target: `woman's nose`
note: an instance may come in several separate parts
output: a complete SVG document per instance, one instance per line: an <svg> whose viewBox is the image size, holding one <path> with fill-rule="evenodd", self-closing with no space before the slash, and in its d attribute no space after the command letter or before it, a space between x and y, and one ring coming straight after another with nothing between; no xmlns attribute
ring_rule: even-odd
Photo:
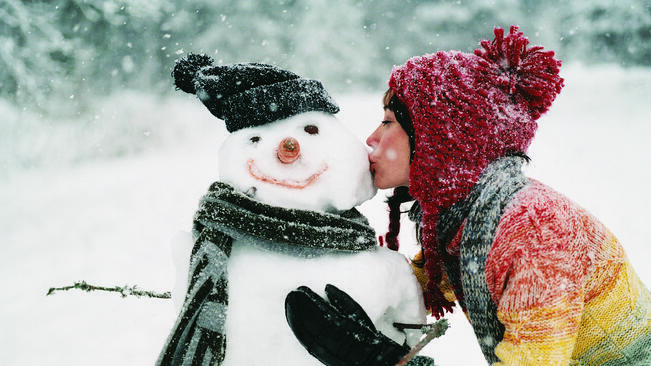
<svg viewBox="0 0 651 366"><path fill-rule="evenodd" d="M300 154L300 146L299 141L292 137L285 137L280 143L278 147L277 157L282 163L286 164L290 164L297 160Z"/></svg>
<svg viewBox="0 0 651 366"><path fill-rule="evenodd" d="M375 147L377 144L378 140L376 134L377 130L372 133L372 134L368 136L365 142L367 146L372 147L370 148L375 148Z"/></svg>

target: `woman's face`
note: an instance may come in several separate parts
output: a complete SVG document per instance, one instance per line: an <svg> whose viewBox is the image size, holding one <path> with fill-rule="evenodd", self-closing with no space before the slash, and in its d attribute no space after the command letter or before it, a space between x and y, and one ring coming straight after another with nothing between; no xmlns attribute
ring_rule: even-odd
<svg viewBox="0 0 651 366"><path fill-rule="evenodd" d="M373 176L375 186L380 189L385 189L409 185L410 151L409 139L407 135L395 118L394 112L387 108L384 109L384 119L376 130L367 138L366 143L372 150L369 154L370 169Z"/></svg>

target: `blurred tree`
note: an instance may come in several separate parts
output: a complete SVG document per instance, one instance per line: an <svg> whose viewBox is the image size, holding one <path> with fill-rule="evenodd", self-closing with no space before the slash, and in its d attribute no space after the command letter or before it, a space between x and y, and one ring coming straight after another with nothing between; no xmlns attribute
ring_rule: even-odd
<svg viewBox="0 0 651 366"><path fill-rule="evenodd" d="M183 33L185 38L183 42L187 47L186 51L202 51L213 57L219 63L230 63L254 61L278 64L282 64L290 57L289 53L291 40L294 34L295 8L295 1L271 1L259 2L251 0L220 0L216 1L202 0L191 3L193 7L197 7L194 11L196 22L196 32L187 33L187 27ZM193 11L187 8L183 11Z"/></svg>
<svg viewBox="0 0 651 366"><path fill-rule="evenodd" d="M161 28L164 19L174 8L172 3L167 0L150 1L144 0L105 0L101 2L85 0L61 0L56 12L56 23L65 38L74 42L75 46L74 63L70 63L74 68L74 81L81 94L97 94L104 95L121 88L155 88L161 79L162 62L165 62L162 50L169 42Z"/></svg>
<svg viewBox="0 0 651 366"><path fill-rule="evenodd" d="M69 94L70 85L66 82L66 78L74 68L72 64L75 48L73 42L65 38L54 20L52 6L36 1L4 0L0 3L0 96L10 99L23 105L40 105L55 93Z"/></svg>
<svg viewBox="0 0 651 366"><path fill-rule="evenodd" d="M82 105L85 96L105 95L118 88L150 88L160 83L162 64L164 57L161 51L167 41L161 30L162 17L172 10L171 2L164 0L153 2L142 0L107 0L100 2L84 0L36 1L7 0L0 3L0 89L0 95L20 104L43 109L47 109L60 98L76 99Z"/></svg>
<svg viewBox="0 0 651 366"><path fill-rule="evenodd" d="M596 0L588 2L572 2L565 5L567 9L564 13L562 19L565 26L562 30L561 37L563 38L562 45L564 49L571 49L573 58L595 63L618 63L623 66L642 65L651 66L651 3L647 0L623 0L619 1L601 0Z"/></svg>
<svg viewBox="0 0 651 366"><path fill-rule="evenodd" d="M494 0L490 1L468 0L465 1L450 1L424 2L418 5L414 10L413 20L407 28L408 33L413 34L419 39L419 46L424 51L420 53L454 49L469 52L479 47L479 40L491 38L493 27L498 26L508 28L511 24L519 25L525 23L517 0Z"/></svg>
<svg viewBox="0 0 651 366"><path fill-rule="evenodd" d="M21 106L39 106L43 111L64 98L83 109L88 99L126 89L138 89L153 93L172 93L170 74L175 59L189 52L204 52L220 63L256 61L270 63L291 69L306 76L323 80L329 88L352 90L364 88L380 89L384 87L392 65L402 63L410 57L443 49L474 50L480 39L491 38L491 27L518 24L534 44L544 44L546 48L557 50L562 59L596 62L616 62L622 65L651 65L651 5L648 0L569 2L557 0L403 0L342 0L335 3L322 0L271 0L262 2L251 0L1 0L0 5L0 97Z"/></svg>
<svg viewBox="0 0 651 366"><path fill-rule="evenodd" d="M321 80L329 86L344 88L348 90L360 88L367 85L378 85L383 81L389 69L380 72L368 62L377 57L376 40L368 35L364 26L364 9L350 1L343 1L336 7L332 7L332 2L325 0L304 0L298 2L303 13L296 20L288 66L300 74Z"/></svg>

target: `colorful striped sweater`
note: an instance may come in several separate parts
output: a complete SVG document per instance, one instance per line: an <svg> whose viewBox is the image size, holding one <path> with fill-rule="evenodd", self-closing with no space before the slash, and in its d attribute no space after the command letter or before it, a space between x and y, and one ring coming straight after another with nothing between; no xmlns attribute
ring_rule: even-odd
<svg viewBox="0 0 651 366"><path fill-rule="evenodd" d="M490 295L497 308L497 318L504 327L503 337L493 350L499 361L492 365L651 365L651 295L633 269L617 239L607 228L585 210L545 185L532 179L512 197L500 218L486 262L485 277ZM447 252L458 255L463 223L453 240L447 245ZM453 297L448 279L446 275L441 286L449 300ZM463 297L474 296L455 286L454 291L463 304ZM416 274L424 285L427 280L423 269L416 269Z"/></svg>

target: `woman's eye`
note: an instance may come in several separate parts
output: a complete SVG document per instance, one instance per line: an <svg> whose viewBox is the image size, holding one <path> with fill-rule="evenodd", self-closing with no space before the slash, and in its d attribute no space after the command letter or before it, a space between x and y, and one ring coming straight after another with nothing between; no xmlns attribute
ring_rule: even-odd
<svg viewBox="0 0 651 366"><path fill-rule="evenodd" d="M253 137L249 137L251 138L249 139L251 143L256 143L260 141L260 137L258 136L251 136Z"/></svg>
<svg viewBox="0 0 651 366"><path fill-rule="evenodd" d="M319 132L319 130L317 126L313 125L307 125L304 127L304 131L309 134L312 135L318 134Z"/></svg>
<svg viewBox="0 0 651 366"><path fill-rule="evenodd" d="M390 124L394 121L388 120L384 120L380 122L382 123L380 124L386 125Z"/></svg>

